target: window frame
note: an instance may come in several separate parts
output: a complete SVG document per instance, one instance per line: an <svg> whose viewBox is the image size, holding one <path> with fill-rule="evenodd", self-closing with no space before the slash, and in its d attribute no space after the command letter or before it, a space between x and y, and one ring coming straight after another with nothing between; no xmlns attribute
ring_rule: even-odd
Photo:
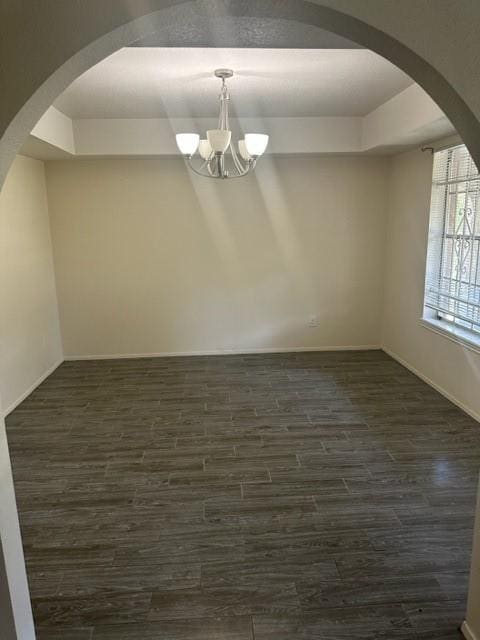
<svg viewBox="0 0 480 640"><path fill-rule="evenodd" d="M434 264L433 260L430 257L432 225L432 218L435 212L432 210L433 196L433 191L435 186L434 177L434 164L432 170L432 194L430 199L428 225L428 229L426 253L425 261L423 303L423 308L420 322L423 327L438 334L475 352L480 354L480 326L478 330L464 327L453 319L449 320L441 316L447 313L435 308L431 305L427 305L427 290L429 285L428 276L430 270L441 270L441 265L444 258L444 252L445 226L448 214L447 206L447 202L445 201L441 225L443 225L442 242L440 253L438 257L438 264ZM456 143L434 150L434 154L442 151L446 151L460 147L466 147L461 143ZM466 178L465 182L470 182L476 178ZM476 215L480 215L480 209ZM448 185L448 176L446 182Z"/></svg>

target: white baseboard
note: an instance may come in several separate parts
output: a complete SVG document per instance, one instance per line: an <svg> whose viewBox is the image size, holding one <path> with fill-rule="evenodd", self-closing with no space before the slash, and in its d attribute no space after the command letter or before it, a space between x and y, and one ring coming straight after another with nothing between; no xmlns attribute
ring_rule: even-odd
<svg viewBox="0 0 480 640"><path fill-rule="evenodd" d="M5 418L24 400L49 376L63 363L63 358L57 361L42 374L33 384L12 403L3 411L3 418Z"/></svg>
<svg viewBox="0 0 480 640"><path fill-rule="evenodd" d="M466 405L449 392L421 372L412 365L397 354L383 345L382 350L430 386L477 421L480 422L480 415Z"/></svg>
<svg viewBox="0 0 480 640"><path fill-rule="evenodd" d="M116 354L78 355L65 356L63 360L58 360L48 369L18 398L3 411L3 418L10 413L29 395L64 361L119 359L130 359L175 357L190 356L231 355L243 355L269 353L308 352L367 350L382 350L441 394L480 423L480 414L476 413L450 393L437 384L396 353L384 346L374 345L342 345L340 346L305 347L266 348L198 351Z"/></svg>
<svg viewBox="0 0 480 640"><path fill-rule="evenodd" d="M466 621L464 621L461 626L461 631L463 635L466 640L480 640L478 637L472 630Z"/></svg>
<svg viewBox="0 0 480 640"><path fill-rule="evenodd" d="M64 358L67 361L90 360L119 359L163 358L168 357L203 356L238 355L247 355L275 353L302 352L345 351L354 351L377 350L381 349L380 345L339 345L335 346L309 347L289 347L281 348L277 347L252 349L248 348L241 349L223 349L199 351L171 352L105 354L77 355L69 355Z"/></svg>

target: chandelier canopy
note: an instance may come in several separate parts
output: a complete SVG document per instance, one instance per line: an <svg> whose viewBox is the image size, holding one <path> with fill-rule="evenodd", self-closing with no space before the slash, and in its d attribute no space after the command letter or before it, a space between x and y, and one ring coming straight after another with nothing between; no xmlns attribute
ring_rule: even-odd
<svg viewBox="0 0 480 640"><path fill-rule="evenodd" d="M206 138L202 139L195 133L181 133L176 135L177 146L193 172L204 177L222 179L245 176L253 170L259 157L263 154L267 146L269 137L265 134L255 133L245 134L245 138L238 141L238 153L232 141L232 133L229 127L229 118L228 107L230 96L226 84L226 79L233 76L233 71L229 69L217 69L214 73L222 82L219 98L220 104L220 112L218 122L218 128L206 131ZM198 149L199 161L194 160L194 156Z"/></svg>

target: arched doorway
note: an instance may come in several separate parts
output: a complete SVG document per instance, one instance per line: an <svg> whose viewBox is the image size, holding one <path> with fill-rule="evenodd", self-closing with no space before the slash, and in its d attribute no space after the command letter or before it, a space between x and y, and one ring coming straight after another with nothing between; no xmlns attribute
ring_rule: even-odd
<svg viewBox="0 0 480 640"><path fill-rule="evenodd" d="M227 18L251 18L293 21L327 30L351 40L380 54L411 76L432 98L445 113L462 137L475 159L480 160L480 125L474 113L459 93L432 64L401 42L368 22L355 17L349 2L343 2L343 12L326 5L338 5L338 2L326 1L285 0L280 3L273 0L247 0L240 2L224 0L157 0L154 12L151 6L133 6L129 3L103 5L101 15L96 8L75 11L78 15L73 14L70 7L65 7L49 27L54 31L45 58L35 56L33 39L18 46L18 33L43 32L37 26L42 22L48 23L48 16L53 13L45 7L28 11L28 25L17 22L18 32L5 31L6 54L17 53L18 65L30 67L29 74L18 74L17 67L5 67L5 82L11 85L0 116L2 135L0 142L0 183L2 184L11 162L26 136L53 101L73 80L89 68L118 49L154 32L161 32L168 38L169 29L180 24L187 34L185 42L187 47L189 32L193 30L200 19ZM401 12L398 7L389 11L392 17ZM16 17L12 16L12 22L14 27ZM374 19L375 8L371 12Z"/></svg>
<svg viewBox="0 0 480 640"><path fill-rule="evenodd" d="M156 10L152 12L152 6L132 7L127 4L104 5L101 11L84 12L83 16L70 15L67 8L58 18L58 29L63 29L63 37L53 43L46 56L35 59L35 51L26 48L18 58L31 61L31 70L5 101L2 117L2 128L4 132L0 141L0 181L4 179L12 160L28 132L57 95L85 70L111 53L143 36L156 31L167 31L170 24L194 25L197 18L217 14L241 18L245 16L290 20L321 27L353 40L381 54L406 72L420 84L446 113L469 147L473 157L480 160L480 124L472 111L458 92L432 65L397 39L348 12L348 3L344 2L344 12L334 9L325 3L300 2L292 0L279 3L270 0L237 2L202 1L186 2L155 2ZM11 630L11 637L30 638L33 631L30 625L25 584L18 578L8 580L14 612L18 612L16 631ZM2 542L5 555L16 561L15 554L20 552L17 526L2 532ZM8 509L14 509L13 490L4 483L6 504L4 522L8 520ZM6 442L2 439L2 460L8 465ZM43 12L50 19L47 8L43 7ZM7 70L6 76L7 82L12 77ZM19 35L12 31L12 38Z"/></svg>

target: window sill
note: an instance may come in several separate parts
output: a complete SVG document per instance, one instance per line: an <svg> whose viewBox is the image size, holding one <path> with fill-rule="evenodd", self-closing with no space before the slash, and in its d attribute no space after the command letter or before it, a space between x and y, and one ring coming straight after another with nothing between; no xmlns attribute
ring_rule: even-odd
<svg viewBox="0 0 480 640"><path fill-rule="evenodd" d="M469 331L449 324L448 322L431 318L421 318L420 322L423 327L465 347L470 350L480 355L480 335L478 338Z"/></svg>

